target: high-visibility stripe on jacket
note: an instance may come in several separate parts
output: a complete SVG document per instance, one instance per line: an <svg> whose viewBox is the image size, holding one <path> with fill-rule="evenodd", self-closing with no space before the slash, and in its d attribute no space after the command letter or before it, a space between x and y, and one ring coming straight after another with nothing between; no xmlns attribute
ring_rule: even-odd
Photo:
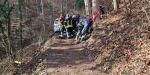
<svg viewBox="0 0 150 75"><path fill-rule="evenodd" d="M63 24L66 28L67 24L67 21L65 19Z"/></svg>
<svg viewBox="0 0 150 75"><path fill-rule="evenodd" d="M72 22L72 20L67 20L67 25L66 26L67 28L72 27L73 27Z"/></svg>
<svg viewBox="0 0 150 75"><path fill-rule="evenodd" d="M85 24L85 22L83 18L78 24L80 26L84 26Z"/></svg>

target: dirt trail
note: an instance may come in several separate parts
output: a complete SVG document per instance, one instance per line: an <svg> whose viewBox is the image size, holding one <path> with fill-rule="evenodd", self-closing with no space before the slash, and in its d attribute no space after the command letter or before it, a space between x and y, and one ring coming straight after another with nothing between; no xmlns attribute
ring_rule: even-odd
<svg viewBox="0 0 150 75"><path fill-rule="evenodd" d="M49 40L47 43L44 48L48 51L48 55L45 65L46 67L44 71L46 71L47 74L54 75L105 75L107 74L102 74L99 69L95 70L96 69L92 70L92 69L96 64L95 62L91 60L89 54L88 50L85 50L85 46L84 43L80 44L76 44L75 40L73 39L52 39L54 40ZM47 44L51 42L52 43L51 46L47 46L49 45L51 45L49 44Z"/></svg>

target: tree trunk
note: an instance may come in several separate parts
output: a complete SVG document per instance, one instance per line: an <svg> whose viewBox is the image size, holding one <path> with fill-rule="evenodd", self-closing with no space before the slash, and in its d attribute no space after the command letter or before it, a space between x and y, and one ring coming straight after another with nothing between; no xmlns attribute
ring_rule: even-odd
<svg viewBox="0 0 150 75"><path fill-rule="evenodd" d="M129 0L130 6L130 14L132 14L132 5L131 0Z"/></svg>
<svg viewBox="0 0 150 75"><path fill-rule="evenodd" d="M98 11L99 11L97 7L99 2L96 2L99 0L92 0L92 13L96 13L99 14ZM95 21L98 21L99 19L100 18L96 17L93 15L93 19L95 17ZM94 21L93 26L96 27L97 26Z"/></svg>
<svg viewBox="0 0 150 75"><path fill-rule="evenodd" d="M44 5L43 0L41 0L41 5L42 13L44 16Z"/></svg>
<svg viewBox="0 0 150 75"><path fill-rule="evenodd" d="M119 1L117 0L113 0L114 6L114 10L118 10L119 8Z"/></svg>
<svg viewBox="0 0 150 75"><path fill-rule="evenodd" d="M75 0L74 1L74 12L76 10L75 1Z"/></svg>
<svg viewBox="0 0 150 75"><path fill-rule="evenodd" d="M11 13L13 9L13 7L10 7L10 2L7 0L5 0L2 5L0 11L1 15L0 16L1 16L0 27L0 35L3 42L2 46L5 48L6 54L9 60L11 61L12 59L11 60L13 53L12 49L12 45L11 40L12 42L11 35Z"/></svg>
<svg viewBox="0 0 150 75"><path fill-rule="evenodd" d="M85 8L86 15L90 15L90 13L89 10L90 12L89 7L89 3L88 5L89 1L90 0L84 0Z"/></svg>
<svg viewBox="0 0 150 75"><path fill-rule="evenodd" d="M88 4L89 2L89 13L91 17L92 15L92 0L89 0Z"/></svg>
<svg viewBox="0 0 150 75"><path fill-rule="evenodd" d="M68 2L66 0L66 13L70 13L69 12Z"/></svg>
<svg viewBox="0 0 150 75"><path fill-rule="evenodd" d="M61 14L63 14L63 4L64 0L61 0Z"/></svg>
<svg viewBox="0 0 150 75"><path fill-rule="evenodd" d="M22 4L21 6L22 3L21 2L23 1L19 0L18 1L18 6L19 12L20 24L20 38L21 50L23 48L22 43Z"/></svg>
<svg viewBox="0 0 150 75"><path fill-rule="evenodd" d="M36 9L38 14L39 8L38 7L39 5L38 0L36 0Z"/></svg>
<svg viewBox="0 0 150 75"><path fill-rule="evenodd" d="M98 11L97 6L97 0L92 0L92 12L97 12Z"/></svg>
<svg viewBox="0 0 150 75"><path fill-rule="evenodd" d="M124 6L126 10L126 16L129 16L130 14L127 7L126 1L124 0Z"/></svg>

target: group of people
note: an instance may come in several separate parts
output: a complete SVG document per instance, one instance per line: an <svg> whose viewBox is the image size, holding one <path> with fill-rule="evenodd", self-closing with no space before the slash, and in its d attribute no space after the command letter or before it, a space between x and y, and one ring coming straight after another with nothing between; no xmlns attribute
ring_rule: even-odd
<svg viewBox="0 0 150 75"><path fill-rule="evenodd" d="M93 13L92 18L88 15L84 16L80 19L80 15L78 14L68 15L70 14L63 15L61 14L58 19L58 22L60 30L59 34L59 38L63 38L64 37L64 33L66 34L67 38L73 38L73 37L75 33L75 39L79 41L77 42L82 42L88 33L88 32L92 32L93 28L92 24L93 24L97 16L99 15L100 11L100 10L98 11ZM102 10L101 12L103 13ZM77 30L77 34L76 32Z"/></svg>
<svg viewBox="0 0 150 75"><path fill-rule="evenodd" d="M80 15L78 14L73 14L72 16L68 14L65 15L65 16L61 14L59 18L58 19L59 29L60 27L59 33L59 37L62 38L64 37L64 33L66 33L67 37L68 38L72 38L74 33L75 33L77 24L79 21Z"/></svg>
<svg viewBox="0 0 150 75"><path fill-rule="evenodd" d="M61 14L58 20L58 22L60 30L59 34L59 38L63 38L64 36L64 31L68 39L69 38L73 38L74 34L76 34L75 39L81 42L82 40L83 42L83 38L84 39L86 35L89 31L90 30L92 29L92 18L89 17L89 15L83 16L80 20L80 15L79 14L75 14L71 15L67 14L65 16ZM77 34L76 32L77 30Z"/></svg>
<svg viewBox="0 0 150 75"><path fill-rule="evenodd" d="M85 15L87 16L83 16L79 22L77 27L78 29L78 31L75 38L77 40L80 42L82 42L83 41L85 37L88 32L92 32L93 27L92 26L92 21L93 23L92 18L89 17L89 15Z"/></svg>

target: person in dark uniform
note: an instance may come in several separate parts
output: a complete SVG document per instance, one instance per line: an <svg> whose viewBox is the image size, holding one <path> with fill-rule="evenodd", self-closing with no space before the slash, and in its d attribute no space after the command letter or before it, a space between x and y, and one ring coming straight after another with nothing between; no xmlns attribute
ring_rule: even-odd
<svg viewBox="0 0 150 75"><path fill-rule="evenodd" d="M102 19L104 14L104 8L101 4L99 7L100 9L100 19Z"/></svg>

